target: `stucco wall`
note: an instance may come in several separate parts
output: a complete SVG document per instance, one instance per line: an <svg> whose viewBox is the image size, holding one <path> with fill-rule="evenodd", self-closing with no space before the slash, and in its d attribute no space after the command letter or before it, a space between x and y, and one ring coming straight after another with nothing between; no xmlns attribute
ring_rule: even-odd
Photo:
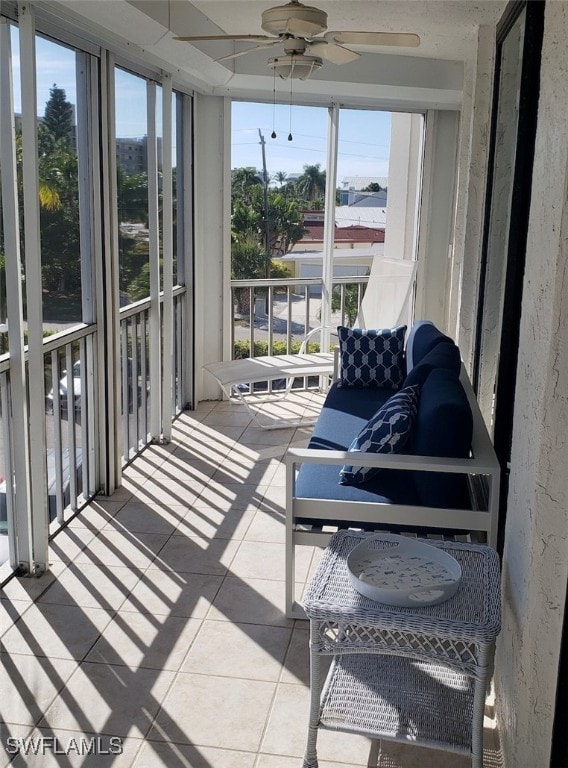
<svg viewBox="0 0 568 768"><path fill-rule="evenodd" d="M504 624L497 648L496 671L497 711L506 766L513 768L544 768L549 765L559 651L568 572L568 235L568 127L568 3L547 2L541 80L541 87L524 291L510 486L503 566Z"/></svg>

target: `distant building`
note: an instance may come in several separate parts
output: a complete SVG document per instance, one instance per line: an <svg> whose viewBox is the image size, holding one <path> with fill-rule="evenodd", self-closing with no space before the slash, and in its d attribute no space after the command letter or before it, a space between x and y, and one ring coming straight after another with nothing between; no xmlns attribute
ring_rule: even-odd
<svg viewBox="0 0 568 768"><path fill-rule="evenodd" d="M364 201L369 200L369 205L382 207L386 206L388 179L387 177L371 176L349 176L343 178L338 187L340 205L349 205L360 204ZM377 184L382 188L380 192L369 192L363 191L372 184Z"/></svg>
<svg viewBox="0 0 568 768"><path fill-rule="evenodd" d="M148 141L147 136L139 138L116 138L116 156L117 164L121 166L127 175L139 173L144 173L148 171L148 164L147 149ZM160 136L157 140L158 158L158 168L162 167L161 157L162 151L162 141Z"/></svg>

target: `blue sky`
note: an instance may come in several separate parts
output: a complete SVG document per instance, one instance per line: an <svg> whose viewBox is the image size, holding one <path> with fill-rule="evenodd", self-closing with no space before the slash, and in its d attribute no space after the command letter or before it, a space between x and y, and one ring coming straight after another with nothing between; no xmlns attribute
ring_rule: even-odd
<svg viewBox="0 0 568 768"><path fill-rule="evenodd" d="M301 173L304 165L318 163L325 169L328 112L326 108L293 106L291 112L288 105L257 104L234 101L232 111L232 155L231 164L232 168L251 166L262 169L262 157L258 130L260 129L266 141L267 171L273 177L278 171ZM338 180L345 176L387 176L390 141L390 112L340 109L339 125ZM270 138L273 128L277 135L276 139ZM291 131L293 138L291 142L286 139Z"/></svg>
<svg viewBox="0 0 568 768"><path fill-rule="evenodd" d="M232 110L232 148L231 167L262 167L262 157L258 131L262 131L266 141L267 170L272 177L278 172L301 173L304 165L318 163L325 169L328 113L326 108L252 103L234 102ZM345 176L387 176L390 141L390 113L367 110L340 109L339 129L338 180ZM72 50L37 37L37 106L39 115L43 115L50 89L54 84L65 90L68 101L76 104L75 54ZM116 84L116 129L118 137L143 137L146 133L146 107L145 80L117 69ZM12 41L15 111L20 113L18 36L13 27ZM270 138L274 129L277 135L275 139ZM287 138L290 132L293 137L291 142Z"/></svg>

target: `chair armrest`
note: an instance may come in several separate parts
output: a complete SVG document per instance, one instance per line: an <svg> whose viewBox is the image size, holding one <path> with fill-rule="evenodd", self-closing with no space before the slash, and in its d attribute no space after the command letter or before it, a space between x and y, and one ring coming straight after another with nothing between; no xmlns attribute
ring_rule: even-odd
<svg viewBox="0 0 568 768"><path fill-rule="evenodd" d="M287 468L296 464L310 463L334 465L355 464L359 466L405 470L454 473L461 474L494 474L495 466L491 463L484 462L474 457L465 459L436 457L430 457L401 454L386 454L310 449L289 448L287 452L286 459Z"/></svg>

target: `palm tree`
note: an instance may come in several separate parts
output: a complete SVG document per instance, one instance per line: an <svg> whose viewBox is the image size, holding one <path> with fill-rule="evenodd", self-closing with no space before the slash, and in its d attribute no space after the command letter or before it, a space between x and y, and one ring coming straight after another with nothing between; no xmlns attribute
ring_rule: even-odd
<svg viewBox="0 0 568 768"><path fill-rule="evenodd" d="M278 182L281 187L286 181L287 177L287 173L283 171L278 171L274 176L274 180Z"/></svg>
<svg viewBox="0 0 568 768"><path fill-rule="evenodd" d="M317 199L323 195L325 191L326 176L325 171L322 171L319 163L312 165L307 164L303 166L303 174L298 178L297 185L298 190L306 200L313 201Z"/></svg>

